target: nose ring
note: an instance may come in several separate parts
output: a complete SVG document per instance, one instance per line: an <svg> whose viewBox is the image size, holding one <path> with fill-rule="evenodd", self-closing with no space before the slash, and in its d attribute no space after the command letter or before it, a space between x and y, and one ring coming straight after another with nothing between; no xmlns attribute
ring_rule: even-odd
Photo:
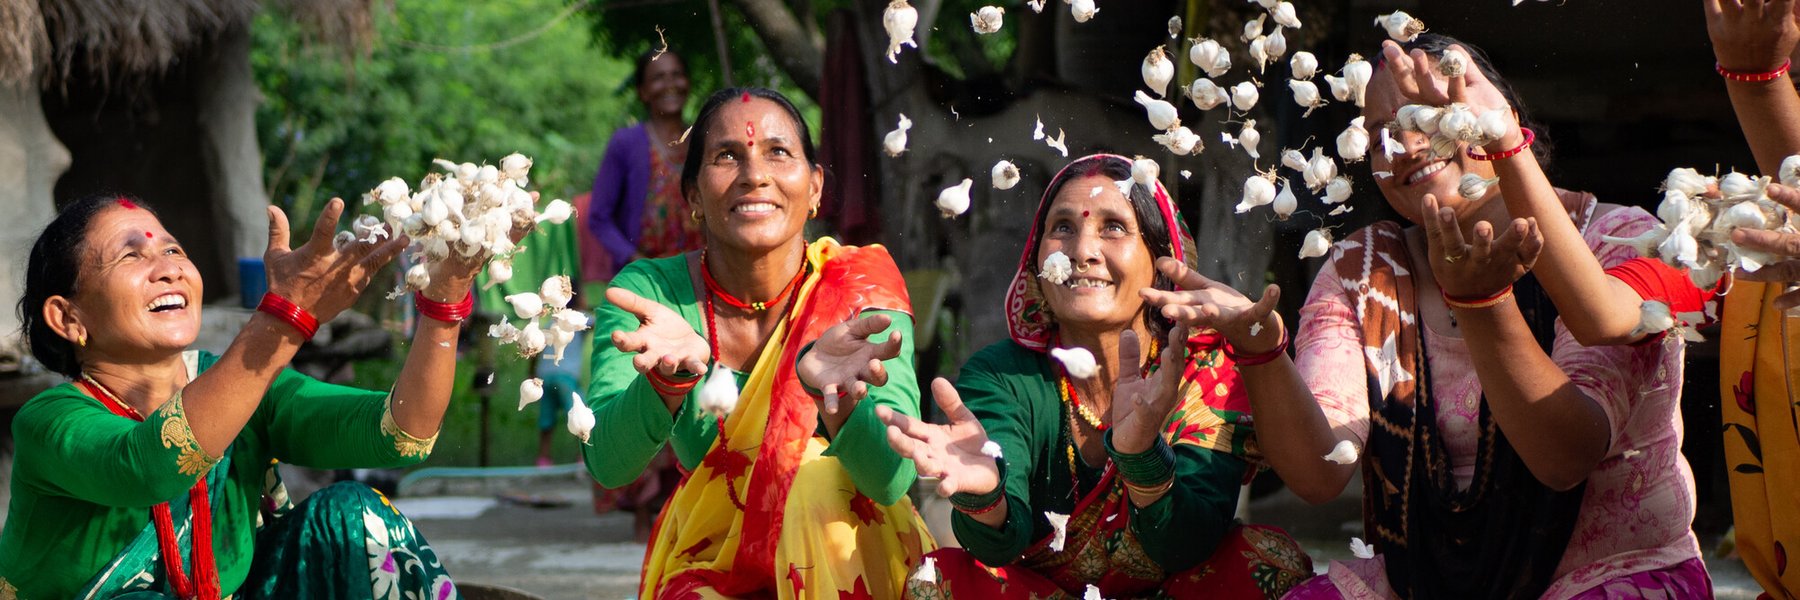
<svg viewBox="0 0 1800 600"><path fill-rule="evenodd" d="M1089 266L1087 262L1083 262L1075 265L1073 270L1078 273L1084 273L1089 270Z"/></svg>

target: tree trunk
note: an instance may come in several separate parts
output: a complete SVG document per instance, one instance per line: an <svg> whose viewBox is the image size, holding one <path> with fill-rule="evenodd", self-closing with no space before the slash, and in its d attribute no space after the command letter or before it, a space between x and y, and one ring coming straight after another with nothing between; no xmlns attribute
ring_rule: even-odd
<svg viewBox="0 0 1800 600"><path fill-rule="evenodd" d="M8 226L0 229L0 247L13 254L13 260L0 261L0 298L16 299L22 296L25 264L23 257L43 228L55 216L54 185L71 164L71 154L55 136L45 119L34 77L26 77L16 84L0 85L0 211L7 215ZM23 341L16 334L20 325L14 310L0 310L0 372L17 371L24 349Z"/></svg>
<svg viewBox="0 0 1800 600"><path fill-rule="evenodd" d="M226 284L231 290L242 290L237 278L236 261L242 257L261 257L267 245L267 223L266 208L269 204L262 178L262 160L256 134L255 113L260 97L249 62L251 41L248 24L239 24L222 31L213 43L212 51L206 54L195 77L198 104L201 153L206 176L210 179L215 218L226 232L217 242Z"/></svg>

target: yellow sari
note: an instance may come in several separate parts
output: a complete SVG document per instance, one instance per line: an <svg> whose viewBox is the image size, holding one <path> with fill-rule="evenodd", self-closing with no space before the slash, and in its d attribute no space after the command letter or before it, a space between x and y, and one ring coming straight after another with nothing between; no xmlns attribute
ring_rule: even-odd
<svg viewBox="0 0 1800 600"><path fill-rule="evenodd" d="M1800 382L1800 317L1788 317L1774 307L1774 298L1783 292L1781 286L1739 280L1725 300L1720 367L1725 448L1738 548L1747 568L1770 597L1793 599L1800 590L1800 569L1789 570L1787 548L1800 542L1800 443L1797 425L1796 385Z"/></svg>
<svg viewBox="0 0 1800 600"><path fill-rule="evenodd" d="M795 598L890 598L898 595L908 573L935 544L907 497L884 507L859 492L836 457L822 456L828 442L813 435L818 411L793 372L797 352L826 329L867 309L906 309L905 289L892 260L880 246L851 248L824 238L807 248L812 273L799 289L794 310L780 323L741 390L737 408L721 423L720 433L700 464L686 476L664 509L646 555L640 599L748 597Z"/></svg>

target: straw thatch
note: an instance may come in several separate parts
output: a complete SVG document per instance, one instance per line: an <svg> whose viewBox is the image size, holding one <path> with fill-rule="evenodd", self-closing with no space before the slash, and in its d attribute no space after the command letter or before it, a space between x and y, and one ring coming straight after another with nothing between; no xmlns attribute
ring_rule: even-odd
<svg viewBox="0 0 1800 600"><path fill-rule="evenodd" d="M38 84L50 85L79 73L105 84L122 78L158 75L191 48L226 28L247 25L262 7L262 0L0 0L0 84L19 83L37 72L42 78ZM270 0L277 9L300 24L311 38L359 52L369 47L373 32L369 0Z"/></svg>

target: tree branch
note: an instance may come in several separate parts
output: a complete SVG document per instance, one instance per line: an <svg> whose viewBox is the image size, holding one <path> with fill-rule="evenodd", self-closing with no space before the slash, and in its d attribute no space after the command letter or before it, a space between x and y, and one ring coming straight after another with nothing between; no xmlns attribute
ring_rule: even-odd
<svg viewBox="0 0 1800 600"><path fill-rule="evenodd" d="M733 0L733 4L745 15L776 62L787 76L810 97L818 100L823 66L822 47L816 45L806 29L792 11L781 0Z"/></svg>

